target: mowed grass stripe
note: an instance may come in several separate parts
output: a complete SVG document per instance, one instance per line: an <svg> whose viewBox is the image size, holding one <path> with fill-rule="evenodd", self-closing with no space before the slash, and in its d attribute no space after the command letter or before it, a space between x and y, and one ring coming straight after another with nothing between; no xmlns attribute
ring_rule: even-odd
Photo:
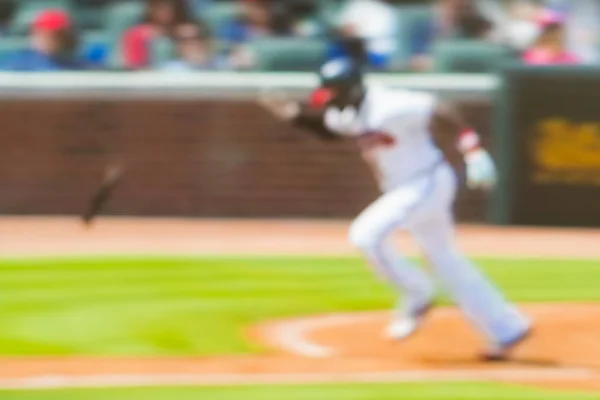
<svg viewBox="0 0 600 400"><path fill-rule="evenodd" d="M256 351L256 347L246 342L242 332L247 325L274 318L342 311L378 309L390 307L396 299L390 288L378 281L361 260L354 258L240 258L108 259L104 261L96 259L7 261L0 264L0 354L10 355L31 354L74 354L147 355L151 354L198 355L238 354ZM514 300L530 302L551 301L600 301L600 261L536 260L487 260L481 261L485 269Z"/></svg>
<svg viewBox="0 0 600 400"><path fill-rule="evenodd" d="M116 296L130 297L138 295L185 294L201 290L203 296L224 295L242 295L250 291L254 296L259 289L264 294L272 293L276 295L283 291L320 291L331 287L333 291L347 287L355 288L358 281L369 289L373 281L372 275L360 260L307 260L297 266L299 260L219 261L198 260L181 264L180 260L164 261L161 268L154 262L138 261L139 265L153 264L153 268L137 267L132 270L130 261L115 261L108 263L114 267L121 263L122 268L98 270L94 262L89 270L84 261L78 262L76 270L58 265L54 267L45 266L43 273L29 272L38 270L34 263L30 269L21 264L18 272L0 266L1 281L0 287L8 299L49 301L89 295L91 299ZM508 284L510 290L518 291L517 296L523 300L549 300L543 295L551 289L553 293L577 290L579 298L596 298L596 284L584 278L589 275L594 277L600 275L600 263L592 261L587 262L543 261L499 261L489 260L483 262L489 274L502 285ZM517 272L511 268L524 269Z"/></svg>

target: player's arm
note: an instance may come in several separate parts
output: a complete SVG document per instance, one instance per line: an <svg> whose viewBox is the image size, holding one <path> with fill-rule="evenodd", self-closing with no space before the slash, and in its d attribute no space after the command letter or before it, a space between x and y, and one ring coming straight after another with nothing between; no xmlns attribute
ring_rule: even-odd
<svg viewBox="0 0 600 400"><path fill-rule="evenodd" d="M436 118L451 127L459 134L457 142L457 148L463 155L466 165L467 179L467 183L470 188L477 188L490 189L496 183L496 172L493 160L490 155L482 146L479 135L473 128L468 125L460 112L452 105L445 103L441 103L436 106L435 113Z"/></svg>
<svg viewBox="0 0 600 400"><path fill-rule="evenodd" d="M320 109L316 109L293 100L283 93L277 92L264 92L259 98L259 104L270 112L279 119L289 123L318 137L324 140L338 140L342 138L327 127L325 123L324 114Z"/></svg>

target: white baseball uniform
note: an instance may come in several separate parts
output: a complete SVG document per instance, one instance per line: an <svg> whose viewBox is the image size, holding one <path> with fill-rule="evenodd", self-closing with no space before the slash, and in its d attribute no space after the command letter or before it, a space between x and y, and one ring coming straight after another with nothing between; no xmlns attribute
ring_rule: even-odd
<svg viewBox="0 0 600 400"><path fill-rule="evenodd" d="M430 300L435 291L433 283L426 273L396 252L389 240L395 230L406 229L412 234L423 249L446 288L472 322L494 341L501 343L511 340L525 329L529 323L486 277L463 256L455 245L452 207L457 189L457 180L454 172L434 143L428 127L437 102L434 95L422 92L369 87L364 100L358 110L350 106L343 110L331 107L326 110L325 121L327 128L341 135L355 137L364 158L372 169L384 194L362 212L350 227L350 239L385 278L405 293L407 307L420 307Z"/></svg>

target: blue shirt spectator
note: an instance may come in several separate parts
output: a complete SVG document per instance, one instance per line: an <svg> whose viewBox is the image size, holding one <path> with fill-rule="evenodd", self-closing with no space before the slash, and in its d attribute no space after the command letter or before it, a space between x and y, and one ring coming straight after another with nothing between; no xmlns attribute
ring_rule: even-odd
<svg viewBox="0 0 600 400"><path fill-rule="evenodd" d="M272 24L271 7L269 2L265 0L240 0L241 14L239 18L221 27L218 33L219 37L230 43L241 44L249 41L253 39L272 35Z"/></svg>
<svg viewBox="0 0 600 400"><path fill-rule="evenodd" d="M247 42L255 38L267 36L263 33L256 31L242 20L235 20L221 27L218 33L219 37L230 43L234 43L238 44Z"/></svg>
<svg viewBox="0 0 600 400"><path fill-rule="evenodd" d="M412 55L420 55L429 53L432 45L436 38L439 34L440 30L434 20L430 19L431 20L421 21L414 25L411 33L410 44L411 46L410 51Z"/></svg>
<svg viewBox="0 0 600 400"><path fill-rule="evenodd" d="M73 27L70 15L65 11L56 9L42 11L33 22L31 32L31 48L17 53L9 60L3 69L18 71L54 71L87 69L85 63L77 57L78 37Z"/></svg>
<svg viewBox="0 0 600 400"><path fill-rule="evenodd" d="M15 71L32 72L74 70L82 70L91 68L85 62L77 60L72 57L66 57L54 56L31 49L27 49L17 53L7 63L2 69Z"/></svg>
<svg viewBox="0 0 600 400"><path fill-rule="evenodd" d="M491 28L490 22L481 15L476 4L473 0L436 0L431 18L421 21L413 26L410 33L410 69L421 71L430 69L432 65L431 51L435 41L442 39L449 39L457 37L471 38L484 37Z"/></svg>
<svg viewBox="0 0 600 400"><path fill-rule="evenodd" d="M110 53L110 46L102 43L90 43L85 46L82 53L85 59L92 65L102 66L106 64L108 60Z"/></svg>

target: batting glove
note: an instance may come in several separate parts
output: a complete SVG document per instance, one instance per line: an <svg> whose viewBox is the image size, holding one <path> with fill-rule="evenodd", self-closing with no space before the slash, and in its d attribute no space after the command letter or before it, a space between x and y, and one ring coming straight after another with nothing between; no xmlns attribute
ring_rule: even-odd
<svg viewBox="0 0 600 400"><path fill-rule="evenodd" d="M480 148L466 153L464 158L466 164L467 184L470 189L479 189L490 190L495 185L497 177L496 176L496 171L494 163L489 153L483 149Z"/></svg>
<svg viewBox="0 0 600 400"><path fill-rule="evenodd" d="M346 136L358 136L360 133L360 124L358 118L358 112L355 107L349 106L341 110L334 107L328 108L324 116L325 125L331 130Z"/></svg>

